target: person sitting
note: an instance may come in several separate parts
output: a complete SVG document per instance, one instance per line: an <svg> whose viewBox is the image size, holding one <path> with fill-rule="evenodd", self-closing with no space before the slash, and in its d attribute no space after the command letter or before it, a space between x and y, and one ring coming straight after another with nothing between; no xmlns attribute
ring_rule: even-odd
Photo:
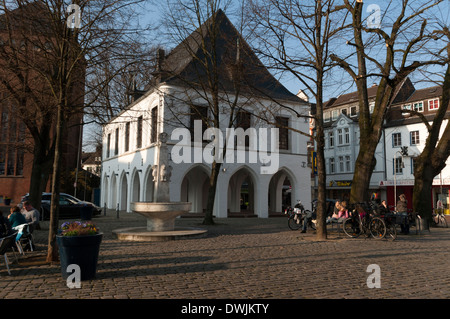
<svg viewBox="0 0 450 319"><path fill-rule="evenodd" d="M13 233L11 225L8 219L9 218L7 218L3 216L2 211L0 211L0 238L2 238L10 235Z"/></svg>
<svg viewBox="0 0 450 319"><path fill-rule="evenodd" d="M380 205L378 207L378 214L381 215L385 215L389 213L390 213L389 208L388 208L385 200L382 200Z"/></svg>
<svg viewBox="0 0 450 319"><path fill-rule="evenodd" d="M26 223L25 217L21 214L20 208L17 206L11 208L10 215L9 214L8 219L10 223L12 228Z"/></svg>
<svg viewBox="0 0 450 319"><path fill-rule="evenodd" d="M24 216L26 221L26 223L31 223L35 229L39 229L39 212L33 207L29 201L25 201L22 208L21 212Z"/></svg>
<svg viewBox="0 0 450 319"><path fill-rule="evenodd" d="M326 223L329 224L333 222L337 222L339 218L339 214L342 208L341 203L340 201L336 201L333 213L334 214L330 215L332 216L327 218Z"/></svg>
<svg viewBox="0 0 450 319"><path fill-rule="evenodd" d="M341 205L340 212L339 210L338 217L338 222L342 222L345 219L349 217L347 206L347 202L346 201L342 201L340 205Z"/></svg>
<svg viewBox="0 0 450 319"><path fill-rule="evenodd" d="M306 211L308 212L304 215L303 220L302 230L301 233L306 233L307 228L308 224L312 222L312 220L315 220L316 218L317 217L315 212Z"/></svg>

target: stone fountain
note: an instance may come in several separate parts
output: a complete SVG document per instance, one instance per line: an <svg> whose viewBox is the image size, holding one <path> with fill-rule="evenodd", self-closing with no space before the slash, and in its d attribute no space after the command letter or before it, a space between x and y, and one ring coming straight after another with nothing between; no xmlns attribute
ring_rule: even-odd
<svg viewBox="0 0 450 319"><path fill-rule="evenodd" d="M172 168L169 163L167 143L168 137L168 133L160 133L157 146L157 155L156 164L152 166L154 187L154 202L135 202L131 203L131 208L133 212L142 215L147 218L147 223L146 227L140 227L119 229L113 231L117 238L121 240L152 241L163 241L177 239L185 237L202 237L207 231L202 229L192 228L180 228L175 226L175 222L176 218L189 212L191 206L191 202L170 202L170 190L169 186Z"/></svg>

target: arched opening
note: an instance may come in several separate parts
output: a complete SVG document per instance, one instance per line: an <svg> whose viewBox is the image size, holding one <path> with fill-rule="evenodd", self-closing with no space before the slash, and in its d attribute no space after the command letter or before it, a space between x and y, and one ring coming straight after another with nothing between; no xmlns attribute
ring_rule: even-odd
<svg viewBox="0 0 450 319"><path fill-rule="evenodd" d="M153 171L150 166L147 171L144 186L144 201L149 202L153 202L154 189L153 172Z"/></svg>
<svg viewBox="0 0 450 319"><path fill-rule="evenodd" d="M108 207L109 203L108 202L109 188L108 181L109 183L108 177L106 174L103 179L103 183L101 191L103 195L103 200L100 204L103 208L104 206Z"/></svg>
<svg viewBox="0 0 450 319"><path fill-rule="evenodd" d="M181 186L180 201L185 202L191 202L192 204L190 213L203 214L205 211L207 203L207 199L209 188L209 174L206 168L202 166L195 166L187 172L182 181Z"/></svg>
<svg viewBox="0 0 450 319"><path fill-rule="evenodd" d="M120 196L119 209L122 210L127 210L128 198L128 183L127 178L125 174L124 173L121 179L120 190Z"/></svg>
<svg viewBox="0 0 450 319"><path fill-rule="evenodd" d="M230 179L228 186L228 216L239 215L256 216L254 211L255 207L255 181L250 171L247 167L243 167L234 173Z"/></svg>
<svg viewBox="0 0 450 319"><path fill-rule="evenodd" d="M117 200L117 181L116 174L112 172L111 179L110 191L111 197L110 202L108 206L111 209L116 209L118 201Z"/></svg>
<svg viewBox="0 0 450 319"><path fill-rule="evenodd" d="M296 199L292 197L295 194L294 189L294 184L293 179L288 172L282 169L272 176L269 185L268 201L269 211L269 216L274 216L278 215L283 214L285 209L289 206L295 205Z"/></svg>
<svg viewBox="0 0 450 319"><path fill-rule="evenodd" d="M133 175L132 183L131 198L131 202L139 202L140 200L140 180L138 171L135 171Z"/></svg>

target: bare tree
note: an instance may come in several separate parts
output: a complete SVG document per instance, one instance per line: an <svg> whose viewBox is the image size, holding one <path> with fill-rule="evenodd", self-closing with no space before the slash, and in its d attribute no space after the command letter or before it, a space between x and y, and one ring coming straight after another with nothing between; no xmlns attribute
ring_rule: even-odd
<svg viewBox="0 0 450 319"><path fill-rule="evenodd" d="M226 127L232 128L236 123L239 113L248 103L248 97L242 93L242 76L248 47L225 15L221 7L226 10L227 4L219 0L211 0L201 1L192 0L171 2L168 8L170 12L166 15L170 33L180 45L174 48L157 69L156 85L160 82L166 82L177 87L176 93L169 97L180 104L184 109L174 107L170 108L173 118L170 122L189 128L191 123L186 122L186 118L201 120L203 129L212 128L222 129ZM209 185L206 212L203 224L214 224L213 211L217 182L221 169L222 161L218 160L219 153L222 158L226 155L226 143L222 149L216 147L209 178ZM228 115L225 121L223 114Z"/></svg>
<svg viewBox="0 0 450 319"><path fill-rule="evenodd" d="M251 4L251 14L255 18L253 28L259 43L258 53L266 59L273 70L290 75L296 80L312 95L315 102L311 111L315 130L313 137L316 143L318 180L317 235L318 240L327 239L326 226L326 195L325 191L326 185L326 175L324 153L324 147L325 143L323 122L324 92L329 84L327 80L333 66L330 56L333 51L333 41L345 25L341 22L335 21L345 21L338 10L335 10L335 1L331 0L306 1L291 1L253 0ZM309 115L296 112L298 117L309 117ZM273 114L271 110L263 109L264 114ZM286 109L286 105L278 104L279 109ZM294 128L286 127L300 134L305 134L306 132L297 132ZM269 117L262 115L266 121L270 121Z"/></svg>
<svg viewBox="0 0 450 319"><path fill-rule="evenodd" d="M355 60L335 54L331 56L351 77L356 85L359 101L359 116L360 140L365 142L360 144L360 149L355 165L355 169L350 196L351 202L360 202L368 200L368 190L371 177L375 165L374 154L382 133L383 124L387 108L392 102L401 83L415 71L425 66L438 63L443 64L443 60L437 60L423 50L428 43L432 43L435 38L428 26L429 11L443 1L421 1L405 0L400 3L396 1L391 1L384 10L385 14L380 19L380 25L369 26L363 16L363 1L352 2L345 0L341 8L348 10L351 25L350 32L347 36L347 45L353 48L356 55ZM367 89L367 82L373 79L379 80L373 111L370 110ZM388 21L392 21L391 25Z"/></svg>
<svg viewBox="0 0 450 319"><path fill-rule="evenodd" d="M449 62L450 56L450 35L448 26L444 25L441 30L437 30L436 33L444 36L444 40L447 44L443 51L447 53L447 68L443 80L442 86L443 88L438 111L434 117L431 125L429 125L427 119L422 119L428 130L428 136L422 153L416 158L415 162L414 175L415 179L413 193L413 207L415 212L420 212L422 218L430 222L432 214L432 205L430 193L434 177L439 174L446 164L446 161L450 155L450 123L448 117L450 106L450 66ZM441 126L447 117L447 124L441 136L440 137Z"/></svg>
<svg viewBox="0 0 450 319"><path fill-rule="evenodd" d="M40 49L42 59L37 62L30 59L24 59L15 65L19 68L18 81L23 89L20 98L32 101L36 107L44 109L47 104L51 106L42 116L41 120L49 122L50 126L45 132L52 130L54 137L50 135L38 137L48 141L52 140L54 144L51 148L45 147L49 154L54 150L52 170L52 202L51 207L47 258L49 262L57 260L56 235L58 224L59 196L61 180L62 153L64 144L64 133L69 122L76 116L81 117L85 106L84 95L85 78L89 76L107 61L119 60L123 55L119 49L129 44L129 28L134 14L133 7L144 1L138 0L75 1L70 7L65 1L59 0L53 1L39 0L35 1L15 0L14 3L3 3L5 20L12 17L10 8L28 8L32 6L40 10L22 14L19 30L16 24L7 23L11 43L19 35L30 43L30 47ZM42 84L34 87L29 84L29 74L33 75L33 81ZM96 98L91 98L89 103L93 104ZM40 193L41 189L34 189L31 191ZM35 97L43 95L47 100ZM39 88L39 94L33 94ZM21 103L25 112L25 103ZM102 81L97 87L104 85ZM51 113L53 117L45 117Z"/></svg>

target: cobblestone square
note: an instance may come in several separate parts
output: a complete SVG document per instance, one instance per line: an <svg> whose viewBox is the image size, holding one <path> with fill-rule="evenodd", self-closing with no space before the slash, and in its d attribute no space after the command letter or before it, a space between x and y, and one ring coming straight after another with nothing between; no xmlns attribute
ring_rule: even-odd
<svg viewBox="0 0 450 319"><path fill-rule="evenodd" d="M135 227L145 225L145 218L139 215L121 212L118 219L114 210L93 220L104 233L98 264L97 279L88 281L82 281L81 288L70 289L62 278L59 265L48 265L39 261L46 253L48 222L42 223L42 229L34 231L38 250L19 257L19 262L10 264L12 276L8 275L3 262L0 269L0 299L15 298L68 299L288 299L334 299L338 298L375 299L433 299L450 297L450 250L450 229L435 229L417 235L414 227L409 235L399 235L395 241L366 238L349 239L343 233L331 232L327 241L316 241L313 232L304 234L288 229L286 218L238 218L216 219L216 226L202 226L200 218L178 218L178 226L207 228L207 237L160 242L137 242L119 241L113 237L112 230L124 227ZM367 266L378 265L380 288L368 288L368 278L372 275ZM10 261L15 259L10 255Z"/></svg>

